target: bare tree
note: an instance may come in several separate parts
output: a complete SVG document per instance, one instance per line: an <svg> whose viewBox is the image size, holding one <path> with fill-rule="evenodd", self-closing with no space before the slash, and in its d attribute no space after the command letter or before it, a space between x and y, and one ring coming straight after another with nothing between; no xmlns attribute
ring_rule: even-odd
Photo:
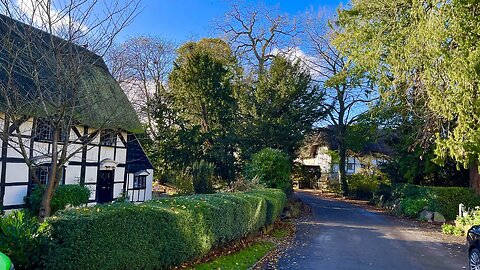
<svg viewBox="0 0 480 270"><path fill-rule="evenodd" d="M118 122L126 108L114 104L114 98L121 104L122 97L115 96L109 86L116 84L108 75L108 70L101 57L108 51L118 33L130 23L136 14L140 3L136 0L67 0L63 1L43 0L0 0L0 23L2 30L0 42L3 49L0 55L1 66L0 95L2 110L4 114L2 136L2 154L6 153L8 147L18 152L23 158L36 185L44 187L39 216L40 220L51 215L51 201L54 193L62 178L63 168L72 157L80 152L105 128L116 126L113 122ZM43 158L47 160L49 174L47 183L42 183L34 172L38 164L35 160ZM49 142L50 148L33 147L34 134L42 134ZM74 129L75 125L88 125L97 129L93 132L81 135ZM29 126L33 131L24 129Z"/></svg>
<svg viewBox="0 0 480 270"><path fill-rule="evenodd" d="M348 190L348 185L346 179L346 163L347 153L346 142L348 127L357 122L361 116L367 112L369 104L377 100L378 95L369 84L364 72L349 61L330 43L334 32L329 27L323 18L310 15L307 15L304 26L304 31L309 57L301 58L304 62L311 70L313 76L326 91L327 108L329 111L327 121L329 125L333 126L335 135L335 139L338 144L339 160L339 176L343 194L347 196Z"/></svg>
<svg viewBox="0 0 480 270"><path fill-rule="evenodd" d="M245 61L247 65L255 67L257 75L262 75L268 62L280 51L287 51L294 47L295 38L298 33L295 21L290 19L287 15L279 15L274 8L260 7L241 7L234 3L231 10L225 16L224 20L216 23L216 27L225 37L233 48L236 56Z"/></svg>
<svg viewBox="0 0 480 270"><path fill-rule="evenodd" d="M156 119L155 115L157 111L158 103L164 99L168 90L167 85L168 76L171 70L175 56L175 45L158 37L141 36L132 38L117 46L107 54L106 60L114 77L119 81L123 89L133 104L142 120L146 125L146 130L149 135L153 137L157 137Z"/></svg>

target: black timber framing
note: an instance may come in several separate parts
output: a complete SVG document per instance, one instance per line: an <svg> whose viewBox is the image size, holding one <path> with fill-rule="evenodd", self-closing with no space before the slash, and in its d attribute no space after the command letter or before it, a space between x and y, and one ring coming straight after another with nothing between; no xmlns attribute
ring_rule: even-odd
<svg viewBox="0 0 480 270"><path fill-rule="evenodd" d="M3 204L5 192L6 174L6 160L2 159L1 163L2 165L0 175L0 214L3 214L4 209L5 209ZM8 132L4 132L2 135L2 147L1 154L3 158L7 155L8 147L8 136L9 136ZM9 116L5 115L4 124L4 129L9 126L9 122L8 117Z"/></svg>
<svg viewBox="0 0 480 270"><path fill-rule="evenodd" d="M86 171L86 166L87 160L86 162L87 156L87 150L88 150L86 145L84 145L82 149L81 163L80 178L79 184L82 186L85 185ZM83 131L84 136L88 136L88 127L86 126L84 126ZM70 165L70 162L69 163Z"/></svg>

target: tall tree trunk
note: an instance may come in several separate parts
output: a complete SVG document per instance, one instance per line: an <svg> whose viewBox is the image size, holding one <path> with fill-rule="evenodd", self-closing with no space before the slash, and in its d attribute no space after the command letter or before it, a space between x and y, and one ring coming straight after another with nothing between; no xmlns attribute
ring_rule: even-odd
<svg viewBox="0 0 480 270"><path fill-rule="evenodd" d="M339 175L342 191L343 196L347 196L349 192L346 174L346 151L344 135L341 135L344 137L340 137L339 150Z"/></svg>
<svg viewBox="0 0 480 270"><path fill-rule="evenodd" d="M51 201L53 197L55 190L57 186L57 178L58 172L57 174L58 162L58 142L60 135L60 129L56 128L53 133L52 144L52 153L51 164L49 168L49 173L48 182L45 189L42 199L39 212L39 222L43 222L46 218L51 216Z"/></svg>
<svg viewBox="0 0 480 270"><path fill-rule="evenodd" d="M478 168L479 165L477 160L471 164L469 169L470 171L470 187L478 194L480 194L480 176Z"/></svg>

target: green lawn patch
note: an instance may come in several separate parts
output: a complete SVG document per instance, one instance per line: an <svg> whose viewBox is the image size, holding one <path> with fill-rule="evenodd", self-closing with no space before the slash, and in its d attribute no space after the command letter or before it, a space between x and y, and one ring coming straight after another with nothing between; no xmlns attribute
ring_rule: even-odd
<svg viewBox="0 0 480 270"><path fill-rule="evenodd" d="M275 229L271 234L272 237L279 239L283 239L290 235L290 230L287 228L277 228L279 229Z"/></svg>
<svg viewBox="0 0 480 270"><path fill-rule="evenodd" d="M240 251L230 255L221 256L214 260L210 262L197 265L191 268L197 270L224 269L233 269L237 270L244 269L249 269L269 251L276 245L270 242L260 242L252 245Z"/></svg>

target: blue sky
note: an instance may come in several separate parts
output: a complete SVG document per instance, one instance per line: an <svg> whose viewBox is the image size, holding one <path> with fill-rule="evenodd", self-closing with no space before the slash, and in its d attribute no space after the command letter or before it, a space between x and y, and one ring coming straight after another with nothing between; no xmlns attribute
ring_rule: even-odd
<svg viewBox="0 0 480 270"><path fill-rule="evenodd" d="M146 35L158 36L177 43L181 43L192 39L196 40L205 37L213 36L212 25L212 21L216 18L221 18L229 9L229 3L225 0L144 0L142 3L143 9L130 26L121 33L118 41L122 41L131 36ZM308 10L323 10L330 14L334 14L336 8L341 2L346 3L346 0L285 0L281 1L275 0L269 0L257 1L245 0L250 4L260 3L270 6L277 6L281 12L287 13L293 16Z"/></svg>

